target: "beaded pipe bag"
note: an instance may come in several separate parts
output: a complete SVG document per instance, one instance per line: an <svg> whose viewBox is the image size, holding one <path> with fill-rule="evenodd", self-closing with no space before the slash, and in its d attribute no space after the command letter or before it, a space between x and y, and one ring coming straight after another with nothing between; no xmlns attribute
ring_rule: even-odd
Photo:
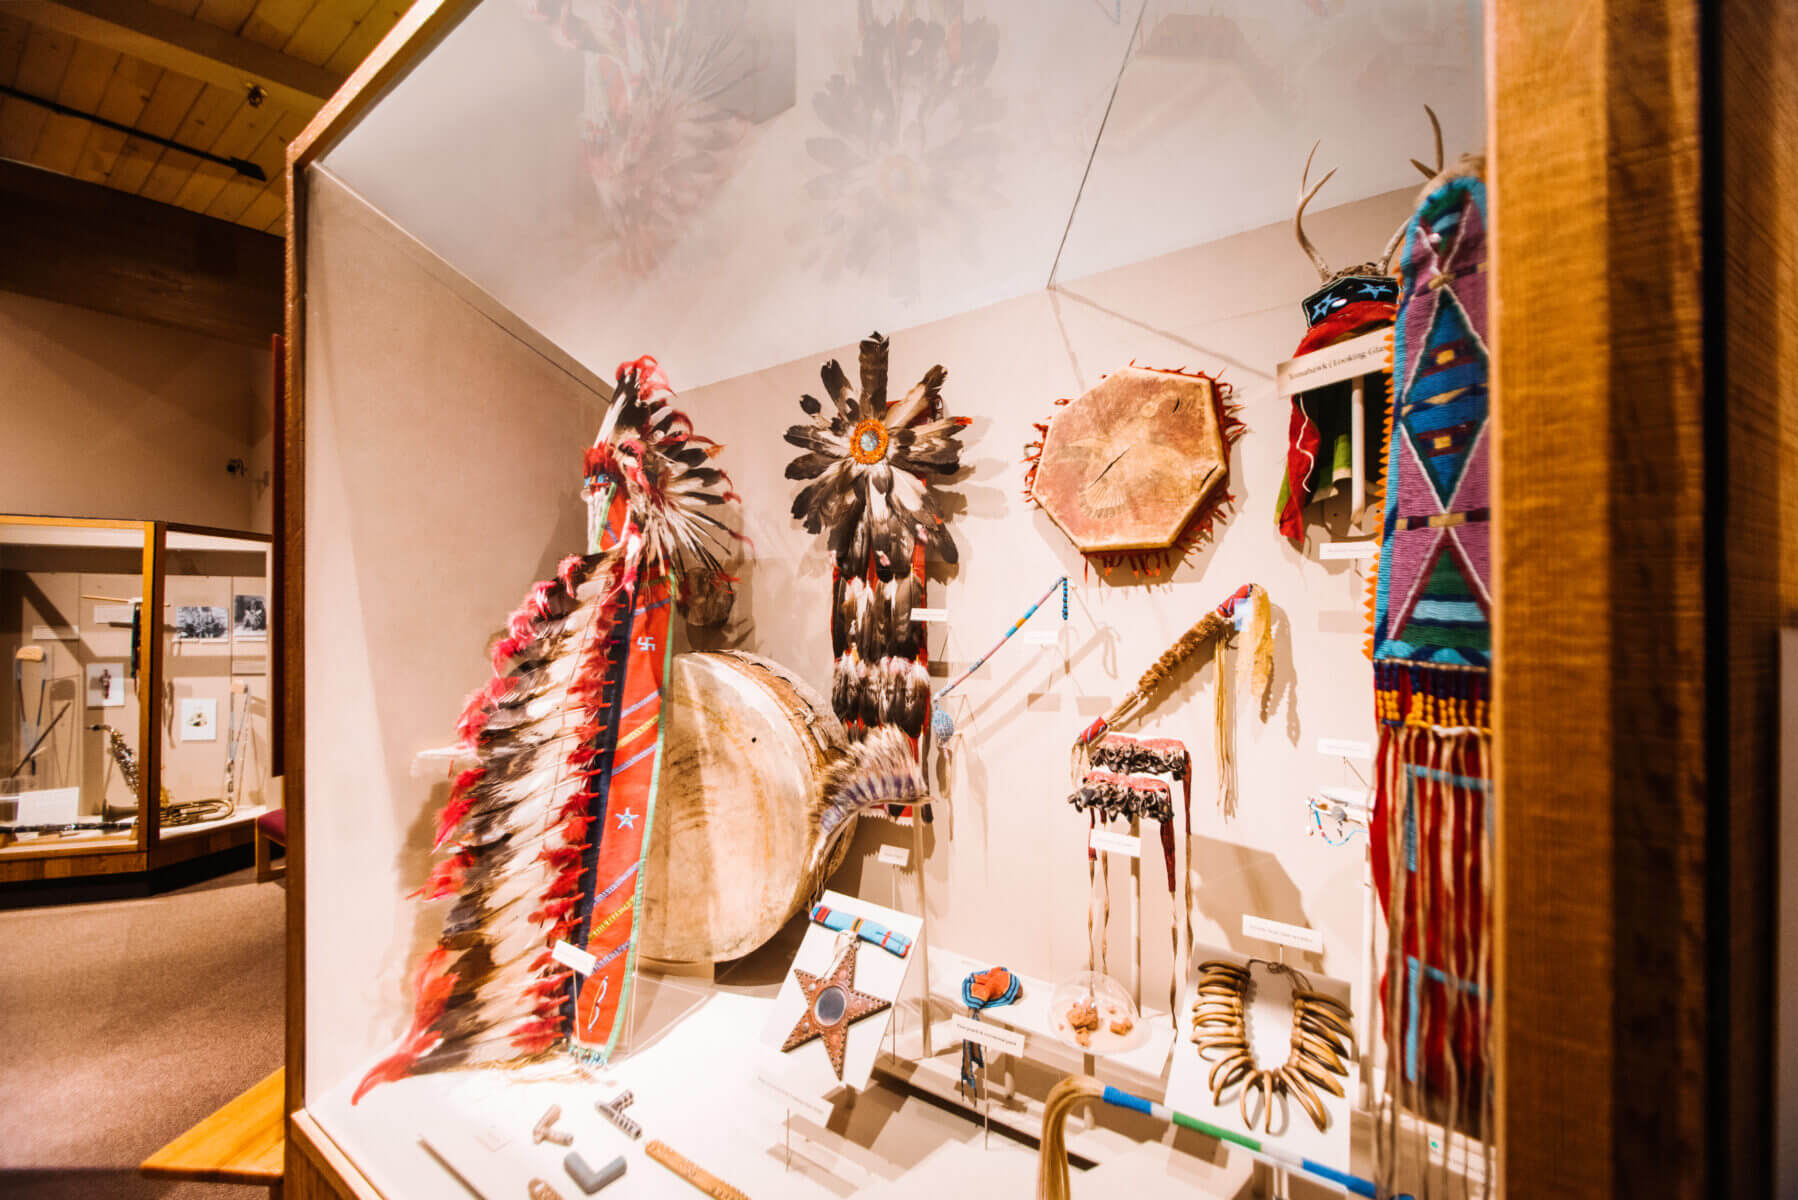
<svg viewBox="0 0 1798 1200"><path fill-rule="evenodd" d="M1429 1112L1489 1145L1493 1134L1491 1079L1491 766L1489 709L1491 652L1490 453L1486 200L1478 160L1465 160L1433 183L1405 229L1398 266L1399 292L1392 375L1395 403L1386 438L1387 474L1382 547L1375 580L1373 648L1379 733L1372 845L1375 880L1388 920L1388 956L1383 984L1384 1034L1391 1064L1377 1150L1387 1180L1398 1162L1398 1111Z"/></svg>

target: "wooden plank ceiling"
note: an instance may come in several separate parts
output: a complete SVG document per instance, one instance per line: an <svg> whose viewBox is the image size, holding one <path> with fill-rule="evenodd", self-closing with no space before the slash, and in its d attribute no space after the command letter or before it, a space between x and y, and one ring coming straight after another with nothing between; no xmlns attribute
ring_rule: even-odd
<svg viewBox="0 0 1798 1200"><path fill-rule="evenodd" d="M266 184L195 156L7 96L0 99L0 156L281 236L285 206L281 169L288 142L299 133L326 96L368 54L410 5L410 0L10 0L0 3L0 84L218 155L255 162L268 178ZM252 84L261 84L260 103L252 103Z"/></svg>

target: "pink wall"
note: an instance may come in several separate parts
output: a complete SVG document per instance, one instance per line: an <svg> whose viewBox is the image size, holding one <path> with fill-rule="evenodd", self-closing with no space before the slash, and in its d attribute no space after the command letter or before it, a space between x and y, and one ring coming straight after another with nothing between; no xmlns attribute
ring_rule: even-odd
<svg viewBox="0 0 1798 1200"><path fill-rule="evenodd" d="M271 466L269 351L6 292L0 292L0 488L0 512L159 519L269 532L272 514L264 472ZM247 478L228 475L226 463L240 457L251 467Z"/></svg>

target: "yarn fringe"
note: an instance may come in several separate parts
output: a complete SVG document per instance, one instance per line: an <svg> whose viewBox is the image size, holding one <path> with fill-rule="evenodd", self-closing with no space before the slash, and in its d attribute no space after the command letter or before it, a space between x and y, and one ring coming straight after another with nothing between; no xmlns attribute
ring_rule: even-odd
<svg viewBox="0 0 1798 1200"><path fill-rule="evenodd" d="M1492 1194L1495 1135L1494 1057L1491 802L1492 793L1489 682L1483 671L1401 662L1376 663L1376 708L1380 732L1376 761L1372 851L1374 874L1387 917L1387 957L1381 986L1382 1032L1387 1054L1386 1089L1376 1109L1375 1173L1384 1195L1399 1190L1399 1175L1422 1194L1450 1194L1455 1171L1450 1159L1451 1137L1430 1138L1428 1124L1467 1137L1484 1154L1483 1195ZM1414 1137L1405 1133L1401 1113L1413 1114Z"/></svg>

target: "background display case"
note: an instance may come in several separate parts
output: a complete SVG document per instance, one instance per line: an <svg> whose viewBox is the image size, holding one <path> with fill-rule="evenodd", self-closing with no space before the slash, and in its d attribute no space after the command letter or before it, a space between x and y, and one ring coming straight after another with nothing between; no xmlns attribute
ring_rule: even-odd
<svg viewBox="0 0 1798 1200"><path fill-rule="evenodd" d="M141 872L249 842L253 819L269 808L269 538L165 523L0 516L0 634L11 670L2 735L11 774L0 815L0 882Z"/></svg>
<svg viewBox="0 0 1798 1200"><path fill-rule="evenodd" d="M987 1100L958 1115L917 1103L913 1088L956 1102L955 986L968 966L1006 962L1036 996L1085 967L1084 823L1066 807L1065 747L1195 615L1252 579L1274 598L1277 664L1269 709L1240 722L1238 814L1194 804L1201 944L1274 956L1244 917L1301 927L1316 941L1294 959L1344 986L1365 1020L1379 940L1359 849L1308 834L1317 789L1355 789L1373 720L1359 568L1275 536L1272 510L1288 412L1274 378L1304 328L1298 303L1318 279L1290 237L1291 194L1310 145L1340 171L1306 228L1333 263L1374 257L1417 198L1407 158L1428 156L1423 100L1441 114L1449 155L1492 144L1499 374L1493 471L1546 522L1542 497L1648 501L1616 466L1632 430L1604 423L1612 377L1586 352L1618 336L1608 325L1575 344L1559 285L1612 312L1629 274L1601 252L1611 227L1579 203L1581 245L1565 236L1567 164L1605 196L1628 136L1587 116L1630 89L1610 34L1533 18L1517 3L1450 8L1396 2L1367 8L1220 13L1208 4L1083 5L1048 22L1035 5L741 5L693 29L695 45L731 47L732 75L692 143L634 139L657 99L608 75L578 21L627 5L420 4L293 149L285 531L291 846L289 1094L301 1176L343 1194L417 1195L446 1185L440 1145L514 1143L452 1164L485 1188L516 1187L560 1156L529 1143L531 1122L554 1099L595 1153L610 1124L588 1119L597 1091L630 1086L655 1126L752 1194L922 1194L951 1180L1017 1191L1032 1171L977 1137L975 1119L1032 1130L1049 1082L1080 1069L1153 1097L1167 1086L1165 1045L1132 1060L1058 1051L1039 1012L1013 1014L1030 1044ZM817 686L829 679L828 561L791 518L783 431L820 367L876 327L891 335L898 378L943 362L949 411L971 416L952 518L960 564L933 576L931 658L949 678L1059 574L1078 581L1065 630L976 674L932 826L864 821L835 889L924 917L923 963L869 1091L811 1106L763 1077L749 1048L795 949L791 934L713 975L645 968L627 1053L600 1078L474 1070L408 1079L351 1102L355 1082L409 1027L411 966L436 937L436 917L403 898L428 872L433 815L451 784L439 748L485 668L485 645L523 590L583 543L577 460L607 403L612 364L653 352L732 474L755 550L740 587L743 620L706 640L771 655ZM1499 639L1508 645L1498 729L1500 805L1500 1057L1510 1078L1567 1085L1502 1091L1509 1187L1549 1195L1575 1170L1554 1140L1645 1073L1688 1099L1693 1090L1617 1047L1609 1021L1623 1000L1611 974L1545 979L1555 961L1645 962L1675 934L1629 912L1596 862L1653 891L1591 795L1615 796L1614 764L1666 722L1628 698L1638 664L1569 679L1581 619L1617 638L1642 614L1577 586L1621 562L1622 523L1607 516L1573 562L1500 517ZM1222 373L1250 430L1233 454L1234 515L1184 564L1153 580L1093 575L1048 519L1018 500L1033 421L1130 361ZM1252 1164L1206 1140L1108 1110L1072 1135L1112 1188L1182 1185L1234 1195ZM1549 713L1577 722L1576 691L1598 712L1628 708L1643 724L1591 731L1598 758L1569 763ZM1120 946L1169 921L1163 894L1113 873ZM1154 712L1210 763L1208 686L1174 694ZM1621 36L1631 64L1686 77L1689 46L1660 26ZM1550 445L1575 410L1618 437L1573 471ZM1170 966L1160 937L1142 936L1138 1000L1152 1023ZM1592 1131L1602 1162L1663 1155L1621 1126ZM683 1195L684 1182L632 1161L638 1195ZM1571 929L1555 915L1571 896L1597 923ZM607 159L612 145L654 146L653 163ZM1448 1138L1452 1171L1482 1170ZM1595 1070L1570 1079L1569 1046Z"/></svg>

